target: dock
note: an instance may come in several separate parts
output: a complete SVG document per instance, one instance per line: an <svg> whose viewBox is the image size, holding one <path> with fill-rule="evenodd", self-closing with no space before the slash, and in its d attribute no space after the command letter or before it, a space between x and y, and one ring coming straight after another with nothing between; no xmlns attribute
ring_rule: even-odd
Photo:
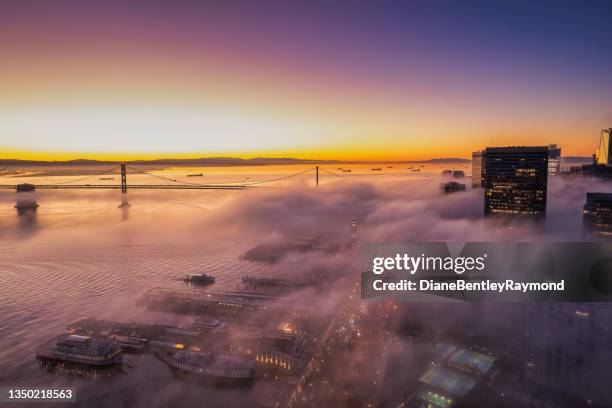
<svg viewBox="0 0 612 408"><path fill-rule="evenodd" d="M306 299L292 299L288 297L282 297L240 292L197 292L158 288L154 288L146 292L139 302L146 307L156 310L170 311L176 313L208 315L218 317L232 318L239 314L261 311L266 311L273 314L278 313L304 312L312 310L313 301Z"/></svg>

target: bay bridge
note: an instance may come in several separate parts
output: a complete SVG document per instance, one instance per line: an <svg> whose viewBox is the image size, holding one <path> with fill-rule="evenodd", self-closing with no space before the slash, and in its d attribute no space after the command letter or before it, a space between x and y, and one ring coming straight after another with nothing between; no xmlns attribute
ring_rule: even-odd
<svg viewBox="0 0 612 408"><path fill-rule="evenodd" d="M149 170L124 163L120 163L91 174L61 181L39 182L30 181L21 183L14 183L17 177L4 177L2 181L10 180L12 183L0 183L0 189L22 192L33 191L40 189L117 189L126 194L129 189L194 190L241 190L258 187L266 184L280 181L303 175L314 174L315 185L319 186L320 171L339 177L346 178L342 175L320 167L316 165L308 169L270 179L252 180L246 179L236 182L213 183L209 182L203 183L184 180L177 176L157 174ZM204 176L200 173L186 176ZM38 177L35 173L30 177Z"/></svg>

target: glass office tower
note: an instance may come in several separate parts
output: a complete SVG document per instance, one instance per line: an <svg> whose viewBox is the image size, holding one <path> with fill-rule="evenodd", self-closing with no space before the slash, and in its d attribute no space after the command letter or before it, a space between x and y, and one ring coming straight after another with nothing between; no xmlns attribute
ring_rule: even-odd
<svg viewBox="0 0 612 408"><path fill-rule="evenodd" d="M546 210L548 162L549 146L536 147L512 146L514 147L492 147L485 150L484 164L485 194L485 215L522 216L538 218L545 218Z"/></svg>

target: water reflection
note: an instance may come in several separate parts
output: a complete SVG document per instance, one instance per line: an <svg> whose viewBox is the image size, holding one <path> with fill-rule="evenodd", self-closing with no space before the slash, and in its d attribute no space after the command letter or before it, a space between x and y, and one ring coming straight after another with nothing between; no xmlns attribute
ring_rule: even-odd
<svg viewBox="0 0 612 408"><path fill-rule="evenodd" d="M38 204L34 203L33 205L31 202L28 206L18 202L16 206L17 211L18 223L18 232L21 237L28 237L34 234L39 229L38 216L37 212Z"/></svg>

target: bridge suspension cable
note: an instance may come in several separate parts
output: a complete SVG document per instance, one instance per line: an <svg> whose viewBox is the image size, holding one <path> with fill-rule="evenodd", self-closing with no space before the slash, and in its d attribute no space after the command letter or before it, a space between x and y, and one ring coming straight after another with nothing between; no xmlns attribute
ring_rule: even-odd
<svg viewBox="0 0 612 408"><path fill-rule="evenodd" d="M116 170L115 171L113 167L102 172L86 176L81 178L68 180L62 182L54 183L57 185L63 185L87 180L96 177L107 174L114 174Z"/></svg>
<svg viewBox="0 0 612 408"><path fill-rule="evenodd" d="M148 172L146 170L142 170L129 166L128 168L136 171L140 173L145 174L152 177L166 181L178 183L186 185L201 186L207 185L205 184L197 183L193 183L179 180L173 179Z"/></svg>
<svg viewBox="0 0 612 408"><path fill-rule="evenodd" d="M260 180L244 183L244 185L250 185L263 184L265 183L279 181L287 179L301 175L307 173L316 169L316 167L313 167L306 170L296 173L288 175L274 179L266 180Z"/></svg>
<svg viewBox="0 0 612 408"><path fill-rule="evenodd" d="M343 179L349 180L349 177L342 175L326 169L322 167L319 168L319 169L327 173Z"/></svg>
<svg viewBox="0 0 612 408"><path fill-rule="evenodd" d="M303 171L287 175L273 179L261 180L257 180L248 182L244 181L240 182L234 182L222 183L225 184L236 184L246 186L256 185L279 181L287 179L294 177L313 171L316 167L312 167ZM205 183L207 184L189 182L170 178L148 172L145 170L141 170L131 166L128 168L150 176L167 181L177 183L188 185L196 186L200 186L211 185L211 183Z"/></svg>

